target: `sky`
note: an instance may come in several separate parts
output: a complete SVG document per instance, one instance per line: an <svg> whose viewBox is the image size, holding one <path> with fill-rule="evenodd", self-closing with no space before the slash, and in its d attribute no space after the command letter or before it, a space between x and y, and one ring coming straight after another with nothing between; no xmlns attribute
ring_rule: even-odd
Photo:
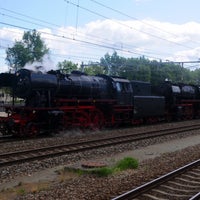
<svg viewBox="0 0 200 200"><path fill-rule="evenodd" d="M107 53L111 55L115 50L119 56L128 57L126 58L143 56L148 59L153 60L173 62L198 61L200 58L200 0L99 0L9 0L0 0L0 72L8 71L9 68L5 60L6 56L6 49L13 46L16 41L20 41L24 32L35 29L41 34L41 37L50 50L50 54L45 58L42 64L47 70L56 69L56 64L66 59L79 64L83 63L87 65L90 62L99 62L102 57ZM183 66L192 69L200 66L198 63L188 63ZM33 63L30 67L41 64L37 63Z"/></svg>

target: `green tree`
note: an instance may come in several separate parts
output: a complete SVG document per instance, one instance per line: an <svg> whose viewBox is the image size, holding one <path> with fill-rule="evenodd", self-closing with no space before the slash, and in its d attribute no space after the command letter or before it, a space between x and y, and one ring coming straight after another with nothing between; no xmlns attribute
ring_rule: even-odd
<svg viewBox="0 0 200 200"><path fill-rule="evenodd" d="M107 74L108 70L107 72L107 67L105 66L100 65L100 63L97 63L91 62L86 66L84 68L84 72L89 75L105 74Z"/></svg>
<svg viewBox="0 0 200 200"><path fill-rule="evenodd" d="M78 68L78 64L74 64L74 63L70 61L65 60L61 62L58 62L57 66L59 70L63 73L70 73L74 70L77 70Z"/></svg>
<svg viewBox="0 0 200 200"><path fill-rule="evenodd" d="M6 55L6 60L9 66L15 71L19 69L24 67L27 63L34 63L32 62L37 61L41 62L44 56L45 55L49 53L49 49L46 46L44 42L41 38L40 33L39 33L35 30L30 31L24 32L23 36L21 41L15 41L15 43L13 47L7 49L6 51L7 57Z"/></svg>
<svg viewBox="0 0 200 200"><path fill-rule="evenodd" d="M192 81L193 79L192 83L195 84L196 84L200 85L200 69L196 69L193 71L191 71Z"/></svg>
<svg viewBox="0 0 200 200"><path fill-rule="evenodd" d="M173 82L183 82L188 83L189 79L191 78L190 73L188 70L186 70L179 65L179 64L171 62L167 63L165 62L151 61L150 65L151 71L151 83L155 85L166 80L169 80Z"/></svg>
<svg viewBox="0 0 200 200"><path fill-rule="evenodd" d="M118 76L120 73L122 67L123 69L123 66L126 61L127 60L123 57L118 56L116 51L114 51L114 53L110 56L107 52L104 57L100 59L100 63L102 67L103 66L107 68L107 70L105 71L107 71L109 75Z"/></svg>
<svg viewBox="0 0 200 200"><path fill-rule="evenodd" d="M119 74L120 76L128 78L130 80L151 81L150 80L151 76L151 72L149 62L150 61L146 59L142 57L140 58L127 58L123 65L120 69L120 73Z"/></svg>

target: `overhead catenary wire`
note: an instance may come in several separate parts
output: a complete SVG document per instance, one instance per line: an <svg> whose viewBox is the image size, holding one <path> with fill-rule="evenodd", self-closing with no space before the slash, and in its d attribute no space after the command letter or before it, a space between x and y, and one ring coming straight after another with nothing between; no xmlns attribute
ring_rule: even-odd
<svg viewBox="0 0 200 200"><path fill-rule="evenodd" d="M53 36L55 37L64 39L76 42L80 42L88 45L95 46L107 49L114 49L114 50L128 53L140 56L144 56L144 55L144 54L136 52L129 50L123 49L116 47L111 46L104 44L96 43L88 41L75 38L67 36L55 34L53 33L49 33L41 31L39 31L39 33L48 35ZM32 29L25 27L20 26L7 23L3 22L0 21L0 24L2 24L18 28L23 29L29 31L33 30ZM160 58L152 56L145 55L146 57L153 59L159 60Z"/></svg>
<svg viewBox="0 0 200 200"><path fill-rule="evenodd" d="M78 28L79 12L79 0L78 0L78 4L76 14L76 33Z"/></svg>
<svg viewBox="0 0 200 200"><path fill-rule="evenodd" d="M147 51L143 50L143 52L139 54L145 55L144 54L158 55L157 56L161 55L159 54L161 53L155 53L151 51L153 50L149 50ZM13 11L6 9L2 9L7 11L8 11L8 12L16 14L21 16L28 17L30 19L32 19L32 18L32 17L25 15L23 15L14 11ZM104 45L105 43L104 39L102 40L96 36L91 36L92 38L91 38L92 40L96 39L94 40L100 39L99 42L102 42ZM29 23L31 23L31 21L26 20L18 18L12 16L8 16L11 17L15 19L23 21ZM43 20L39 20L40 21L44 22L42 23L46 23L54 25L56 24L49 23ZM37 23L33 23L33 24L43 26L43 25ZM76 36L80 35L80 33L76 32ZM136 48L138 47L130 46L130 48ZM122 45L127 47L128 45L123 43L124 44ZM166 54L170 55L172 54L166 53L164 54L168 55ZM33 18L35 20L37 20L36 18ZM52 28L50 27L46 26L49 28ZM113 48L114 49L115 49L114 45ZM145 57L149 57L151 56L147 56ZM55 26L59 27L58 25ZM95 39L92 39L93 37ZM63 33L64 35L64 32Z"/></svg>
<svg viewBox="0 0 200 200"><path fill-rule="evenodd" d="M98 42L100 42L104 44L110 42L114 42L112 41L107 38L106 39L104 38L100 38L98 37L87 33L87 35L84 35L86 34L80 32L80 30L78 33L76 29L76 31L76 36L80 36L81 38L82 34L86 39L89 38L87 39L92 39L94 42L94 40ZM2 13L0 13L1 15L6 16L10 18L12 18L16 20L19 20L24 22L33 24L38 26L43 27L43 24L41 24L29 21L29 20L22 19L18 17L16 17ZM30 19L32 18L26 15L22 15L19 13L6 9L3 9L9 12L14 13L21 16L28 17ZM150 50L146 51L145 50L143 51L145 55L145 53L155 54L159 55L159 54L152 52L150 53ZM131 48L137 48L136 46L124 44L123 45L128 47ZM55 27L49 26L47 26L45 27L52 29L50 28L55 28ZM64 34L67 32L64 31L58 31ZM32 19L36 20L38 19L34 18ZM46 22L44 21L42 19L42 22ZM58 27L60 26L56 25L56 27ZM51 23L48 23L48 25L50 24L51 25ZM115 49L115 47L112 48ZM41 21L41 20L37 20L40 21ZM54 23L53 25L55 25ZM72 34L74 34L73 32ZM169 55L171 55L170 53Z"/></svg>
<svg viewBox="0 0 200 200"><path fill-rule="evenodd" d="M121 25L132 30L137 31L141 33L145 34L154 38L162 40L170 43L176 45L189 49L193 48L192 47L185 45L182 44L177 42L171 41L162 37L155 35L151 33L145 32L147 31L139 30L137 29L132 26L130 26L126 24L116 20L112 20L113 22ZM77 5L77 4L72 2L68 0L64 0L65 2L70 4L74 6L78 6L79 8L84 10L93 14L101 17L105 19L110 20L109 18L101 14L87 8L80 5L81 4Z"/></svg>
<svg viewBox="0 0 200 200"><path fill-rule="evenodd" d="M59 35L60 39L62 36L63 38L79 42L81 42L82 45L89 45L95 47L99 47L108 49L115 50L128 53L130 54L134 54L140 56L144 56L148 58L156 59L157 60L161 60L161 58L159 57L155 57L155 55L161 56L160 55L162 54L157 54L152 51L146 52L148 51L143 50L142 52L138 51L135 50L135 51L127 49L126 46L128 45L124 44L123 43L123 48L121 47L117 47L112 44L110 44L100 41L97 42L96 40L95 42L93 41L98 39L98 37L94 37L94 40L90 41L85 40L77 38L68 37L68 36L63 37L61 34L56 34L57 35ZM43 20L39 20L43 23L47 23L51 26L48 27L60 27L57 25ZM29 20L26 20L27 23L33 23ZM75 5L78 6L76 7L80 8L79 3ZM37 25L35 24L42 26L41 24L37 23L34 24ZM28 17L28 16L21 14L21 16L25 16ZM79 32L77 32L76 36L78 36ZM24 20L19 18L18 18L18 20ZM55 33L54 35L53 33L52 35L54 37L55 37ZM33 19L31 18L33 17L29 17L29 19ZM34 17L35 21L37 21L36 17L35 19ZM3 10L7 10L9 9L5 9ZM14 12L12 13L17 13L15 12ZM67 2L66 0L64 1ZM144 55L147 54L149 55ZM11 15L10 17L12 17ZM106 17L105 15L104 17ZM49 35L51 35L50 33ZM130 47L131 49L131 46ZM150 56L151 55L153 56Z"/></svg>
<svg viewBox="0 0 200 200"><path fill-rule="evenodd" d="M166 33L173 36L178 37L177 35L171 32L167 31L163 29L161 29L161 28L146 22L135 17L129 15L121 11L108 6L104 4L99 2L100 1L94 0L90 0L90 1L107 9L121 15L126 17L130 19L132 19L138 21L142 24L146 25L156 30L157 31L161 32ZM196 44L196 43L200 43L199 41L194 41L190 39L187 39L190 41Z"/></svg>
<svg viewBox="0 0 200 200"><path fill-rule="evenodd" d="M1 9L7 11L7 12L15 14L32 20L37 21L39 21L36 23L28 20L26 20L13 16L3 13L0 13L1 15L12 18L18 20L32 24L36 25L40 27L43 27L44 25L45 24L46 27L46 28L55 29L55 27L60 28L60 26L56 24L51 23L43 20L31 17L27 15L22 14L8 9L2 8L0 8ZM110 38L105 38L99 37L96 35L94 35L87 33L87 35L84 35L84 33L81 33L79 29L79 32L76 32L76 35L80 35L83 34L84 36L94 40L98 40L105 43L106 42L110 42L112 41L108 39ZM59 32L66 33L65 31L60 31L59 29ZM38 22L39 22L45 23L44 24L40 24Z"/></svg>

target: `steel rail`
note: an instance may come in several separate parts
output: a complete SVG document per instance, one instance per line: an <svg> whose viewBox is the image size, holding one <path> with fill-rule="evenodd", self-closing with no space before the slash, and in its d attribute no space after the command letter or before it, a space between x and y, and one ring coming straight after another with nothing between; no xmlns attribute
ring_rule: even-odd
<svg viewBox="0 0 200 200"><path fill-rule="evenodd" d="M74 143L61 145L57 145L53 146L34 149L13 152L0 154L0 167L28 161L40 159L47 158L55 156L64 155L64 154L78 152L92 149L109 146L118 144L125 143L142 140L158 137L166 135L175 134L182 132L185 132L193 130L199 130L200 126L200 125L191 125L193 126L188 126L176 128L160 130L145 132L137 134L129 134L121 136L111 137L100 139L92 140L81 142Z"/></svg>
<svg viewBox="0 0 200 200"><path fill-rule="evenodd" d="M128 200L136 198L149 191L154 188L159 186L164 183L176 177L193 168L197 166L200 166L200 159L193 162L173 171L151 181L136 188L127 192L112 199L113 200ZM200 193L196 194L192 197L191 196L191 200L197 200L200 195Z"/></svg>
<svg viewBox="0 0 200 200"><path fill-rule="evenodd" d="M190 200L199 200L200 198L200 192L194 195L194 196L189 199Z"/></svg>

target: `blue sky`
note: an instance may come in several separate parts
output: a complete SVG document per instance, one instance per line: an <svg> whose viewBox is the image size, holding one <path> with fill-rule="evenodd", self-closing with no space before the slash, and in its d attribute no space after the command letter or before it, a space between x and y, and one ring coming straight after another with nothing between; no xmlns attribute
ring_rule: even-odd
<svg viewBox="0 0 200 200"><path fill-rule="evenodd" d="M143 55L150 59L158 59L176 61L198 60L200 57L200 11L199 13L200 4L200 0L108 0L28 0L0 0L0 71L4 71L8 68L5 62L5 48L13 46L15 40L20 40L22 33L28 29L35 29L41 32L42 37L52 53L51 57L46 64L54 68L58 61L68 59L78 63L82 62L86 63L89 61L97 61L108 52L112 53L115 49L119 55L130 57L135 57ZM62 35L67 38L61 39ZM101 47L106 45L106 48Z"/></svg>
<svg viewBox="0 0 200 200"><path fill-rule="evenodd" d="M190 21L196 21L200 20L199 7L200 9L200 1L198 0L136 0L98 0L98 2L114 9L118 10L131 16L140 19L151 18L157 20L166 22L179 23L184 23ZM110 18L121 19L126 19L126 18L105 8L90 0L56 0L58 1L52 0L0 0L0 7L4 8L47 21L54 23L61 26L70 25L76 25L77 6L79 1L79 5L106 16ZM99 16L98 16L80 8L78 12L79 12L79 25L84 25L84 24L97 19L103 19Z"/></svg>

